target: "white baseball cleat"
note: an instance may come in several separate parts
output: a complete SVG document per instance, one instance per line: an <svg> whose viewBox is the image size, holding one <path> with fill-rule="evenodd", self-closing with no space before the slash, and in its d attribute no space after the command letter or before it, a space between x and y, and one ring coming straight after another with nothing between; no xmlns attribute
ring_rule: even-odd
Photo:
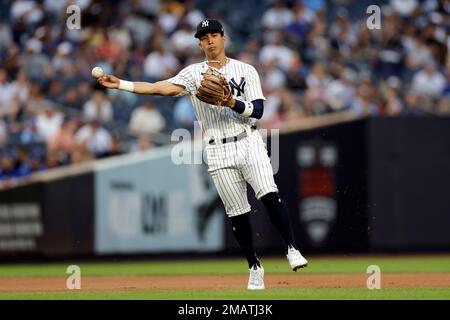
<svg viewBox="0 0 450 320"><path fill-rule="evenodd" d="M257 266L256 264L251 268L249 269L249 273L248 290L261 290L265 289L264 280L264 268L261 266Z"/></svg>
<svg viewBox="0 0 450 320"><path fill-rule="evenodd" d="M297 269L306 267L308 265L308 261L303 257L299 251L292 247L288 248L287 258L291 267L293 271L297 271Z"/></svg>

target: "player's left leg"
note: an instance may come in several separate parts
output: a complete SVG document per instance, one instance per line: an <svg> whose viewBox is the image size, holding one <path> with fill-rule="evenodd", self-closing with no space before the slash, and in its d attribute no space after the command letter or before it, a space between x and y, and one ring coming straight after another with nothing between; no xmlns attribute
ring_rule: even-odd
<svg viewBox="0 0 450 320"><path fill-rule="evenodd" d="M279 196L277 187L273 177L273 171L267 151L266 147L259 133L256 132L248 138L248 154L247 163L242 169L244 177L250 184L254 190L257 198L262 201L268 213L270 220L281 236L285 243L286 247L286 254L290 264L291 268L295 271L299 268L305 267L308 262L300 253L296 246L293 234L288 210L286 206Z"/></svg>
<svg viewBox="0 0 450 320"><path fill-rule="evenodd" d="M264 205L271 221L280 234L283 239L286 246L286 252L289 247L297 248L296 246L291 226L291 222L287 208L277 192L271 192L266 194L259 199Z"/></svg>
<svg viewBox="0 0 450 320"><path fill-rule="evenodd" d="M278 192L270 192L261 197L260 199L265 206L272 223L278 231L286 244L286 255L293 271L297 271L298 268L302 268L307 266L308 262L301 254L296 245L293 234L288 210L286 206L279 196Z"/></svg>

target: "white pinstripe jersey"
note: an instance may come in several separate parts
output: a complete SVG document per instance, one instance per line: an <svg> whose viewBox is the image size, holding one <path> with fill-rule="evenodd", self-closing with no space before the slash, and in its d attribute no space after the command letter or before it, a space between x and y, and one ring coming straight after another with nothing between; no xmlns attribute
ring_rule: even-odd
<svg viewBox="0 0 450 320"><path fill-rule="evenodd" d="M243 116L226 106L219 106L208 104L199 100L195 95L205 72L209 67L206 62L192 64L183 69L175 76L165 81L186 87L179 96L189 94L197 118L200 123L205 139L230 137L238 134L255 124L256 119ZM216 70L223 74L230 85L235 99L245 101L250 101L258 99L265 99L261 87L259 76L255 68L250 65L234 59L229 59L227 64Z"/></svg>

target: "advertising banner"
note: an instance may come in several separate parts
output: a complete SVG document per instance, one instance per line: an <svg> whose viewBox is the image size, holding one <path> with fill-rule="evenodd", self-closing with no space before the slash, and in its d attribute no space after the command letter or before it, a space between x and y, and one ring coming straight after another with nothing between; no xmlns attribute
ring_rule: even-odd
<svg viewBox="0 0 450 320"><path fill-rule="evenodd" d="M100 254L121 253L157 253L191 251L203 252L208 251L220 251L224 246L223 225L225 216L216 191L213 185L205 164L176 164L172 159L172 145L158 150L150 155L137 153L126 161L104 161L95 168L95 213L95 251ZM201 156L202 148L192 150L193 158Z"/></svg>
<svg viewBox="0 0 450 320"><path fill-rule="evenodd" d="M41 243L44 234L44 226L41 202L40 200L42 189L42 185L37 183L0 192L0 256L8 256L32 253L43 249Z"/></svg>

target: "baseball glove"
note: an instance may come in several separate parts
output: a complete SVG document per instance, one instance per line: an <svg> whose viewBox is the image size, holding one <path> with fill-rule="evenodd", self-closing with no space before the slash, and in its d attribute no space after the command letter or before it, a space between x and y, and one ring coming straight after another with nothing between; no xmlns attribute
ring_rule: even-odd
<svg viewBox="0 0 450 320"><path fill-rule="evenodd" d="M211 68L207 68L209 69L204 73L203 78L196 94L196 97L200 100L209 104L221 106L225 105L229 105L229 103L233 98L231 89L227 81L224 76L217 71Z"/></svg>

